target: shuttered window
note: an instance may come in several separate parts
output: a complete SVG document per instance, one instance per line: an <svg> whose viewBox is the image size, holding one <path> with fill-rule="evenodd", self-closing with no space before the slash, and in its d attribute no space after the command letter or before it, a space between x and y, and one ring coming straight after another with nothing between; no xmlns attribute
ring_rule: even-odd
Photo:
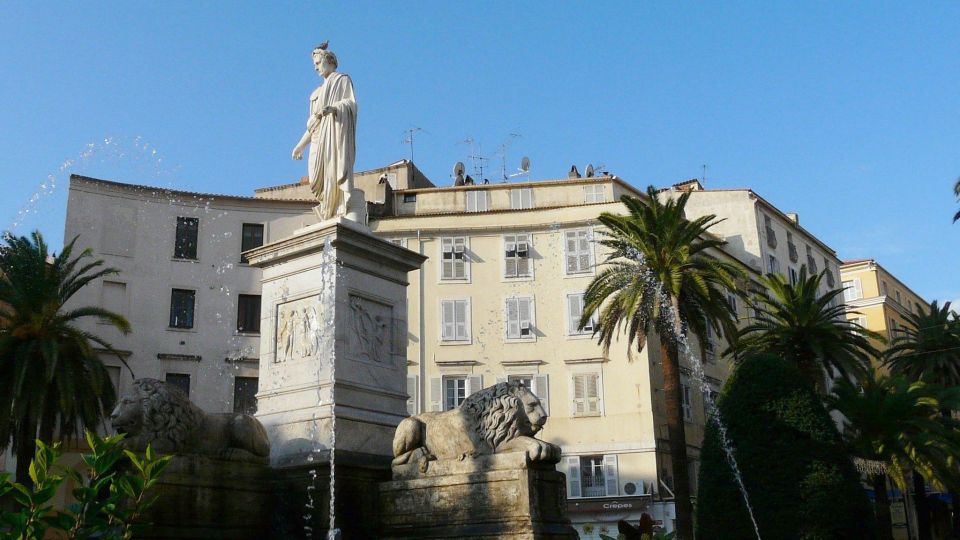
<svg viewBox="0 0 960 540"><path fill-rule="evenodd" d="M580 320L584 309L584 293L575 293L573 294L568 294L566 298L567 304L567 331L568 335L591 335L596 325L596 314L592 315L590 321L581 330L579 327Z"/></svg>
<svg viewBox="0 0 960 540"><path fill-rule="evenodd" d="M533 331L533 313L534 307L532 298L521 298L516 297L506 299L506 335L507 339L527 339L535 337Z"/></svg>
<svg viewBox="0 0 960 540"><path fill-rule="evenodd" d="M591 272L593 263L592 258L592 248L590 240L590 232L587 228L565 232L565 248L566 274L573 274Z"/></svg>
<svg viewBox="0 0 960 540"><path fill-rule="evenodd" d="M470 335L469 308L470 304L468 299L461 299L459 300L445 300L441 301L441 319L442 323L441 332L441 341L470 341Z"/></svg>
<svg viewBox="0 0 960 540"><path fill-rule="evenodd" d="M689 422L692 421L692 408L691 389L688 384L681 384L682 411L684 420Z"/></svg>
<svg viewBox="0 0 960 540"><path fill-rule="evenodd" d="M532 267L530 255L531 236L528 234L504 235L504 277L509 278L523 278L532 276Z"/></svg>
<svg viewBox="0 0 960 540"><path fill-rule="evenodd" d="M532 189L528 188L513 188L510 192L511 209L528 209L533 207L532 200Z"/></svg>
<svg viewBox="0 0 960 540"><path fill-rule="evenodd" d="M572 375L573 396L572 405L572 416L598 416L601 412L600 377L599 373L582 373Z"/></svg>
<svg viewBox="0 0 960 540"><path fill-rule="evenodd" d="M844 290L844 301L847 302L853 301L863 297L861 282L859 278L854 278L853 280L841 282Z"/></svg>
<svg viewBox="0 0 960 540"><path fill-rule="evenodd" d="M488 194L486 191L478 190L466 192L466 212L481 212L489 210Z"/></svg>
<svg viewBox="0 0 960 540"><path fill-rule="evenodd" d="M467 278L466 269L466 237L445 237L441 239L441 280L462 280Z"/></svg>
<svg viewBox="0 0 960 540"><path fill-rule="evenodd" d="M603 202L606 200L605 193L605 186L601 184L596 184L592 185L584 185L584 203L592 203Z"/></svg>
<svg viewBox="0 0 960 540"><path fill-rule="evenodd" d="M419 413L419 377L415 375L407 375L407 391L408 397L406 405L407 405L407 413L412 416Z"/></svg>
<svg viewBox="0 0 960 540"><path fill-rule="evenodd" d="M572 498L607 497L619 496L619 490L618 457L614 454L603 455L569 456L564 459L567 467L568 496Z"/></svg>

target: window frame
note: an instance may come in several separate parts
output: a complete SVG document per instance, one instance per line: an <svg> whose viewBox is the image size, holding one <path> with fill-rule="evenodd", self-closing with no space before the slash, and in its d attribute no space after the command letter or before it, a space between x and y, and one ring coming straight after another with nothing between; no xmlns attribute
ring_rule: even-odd
<svg viewBox="0 0 960 540"><path fill-rule="evenodd" d="M460 406L463 402L471 393L470 384L468 375L444 375L441 377L442 393L442 404L441 402L442 411L448 411ZM458 395L453 396L455 401L459 399L459 402L452 406L451 407L448 401L448 383L456 381L463 383L463 395L461 399ZM454 390L459 393L459 388Z"/></svg>
<svg viewBox="0 0 960 540"><path fill-rule="evenodd" d="M241 224L241 232L240 261L241 264L249 264L249 262L243 254L244 252L264 245L266 240L266 228L264 223L251 223L245 222ZM260 245L245 247L247 237L246 233L247 227L259 227L260 235Z"/></svg>
<svg viewBox="0 0 960 540"><path fill-rule="evenodd" d="M459 297L457 298L446 298L440 299L439 334L439 343L442 345L462 345L472 343L472 336L471 299L468 297ZM445 338L444 328L446 325L444 318L444 304L452 302L453 308L453 334L452 338ZM457 331L456 304L462 301L465 305L464 310L465 319L462 323L466 334L465 338L459 338Z"/></svg>
<svg viewBox="0 0 960 540"><path fill-rule="evenodd" d="M233 403L232 407L234 414L243 413L241 414L254 415L257 411L257 405L256 394L258 393L259 385L259 377L239 376L234 376L234 382ZM237 382L244 381L248 382L252 380L256 382L255 390L253 394L252 409L239 410L238 409L238 391L240 387Z"/></svg>
<svg viewBox="0 0 960 540"><path fill-rule="evenodd" d="M605 184L599 183L587 184L583 186L584 198L584 204L589 204L607 202L606 192L606 188ZM595 188L597 189L590 189Z"/></svg>
<svg viewBox="0 0 960 540"><path fill-rule="evenodd" d="M841 286L843 291L844 303L851 302L864 298L863 297L862 283L859 277L853 277L849 280L841 280ZM851 283L851 286L843 285L846 283ZM852 292L848 298L848 291Z"/></svg>
<svg viewBox="0 0 960 540"><path fill-rule="evenodd" d="M585 291L569 292L564 294L566 316L567 322L566 335L570 338L591 338L598 322L597 314L595 312L591 318L593 324L590 330L577 330L576 326L579 321L579 316L576 321L572 320L571 298L579 297L580 312L581 316L585 305L584 299Z"/></svg>
<svg viewBox="0 0 960 540"><path fill-rule="evenodd" d="M534 279L534 260L532 256L532 241L533 237L532 233L511 233L501 235L501 252L502 256L501 273L501 279L504 281L529 281ZM508 270L508 264L511 260L516 261L515 267L518 268L514 275L509 275ZM522 275L519 271L520 261L526 260L527 266L527 272ZM520 257L520 245L525 243L527 248L525 257ZM516 254L511 257L509 254L511 245L515 246L512 251Z"/></svg>
<svg viewBox="0 0 960 540"><path fill-rule="evenodd" d="M172 259L180 261L200 261L199 252L200 222L200 217L182 216L176 216L174 231L174 247ZM194 232L195 236L193 240L193 257L183 256L180 250L181 221L185 223L191 221L195 222L196 226Z"/></svg>
<svg viewBox="0 0 960 540"><path fill-rule="evenodd" d="M595 370L587 370L570 373L569 381L570 411L571 418L583 418L600 417L604 416L603 381L602 370L597 369ZM587 386L585 381L583 386L584 392L584 397L580 398L576 398L576 378L591 376L596 377L596 397L589 397L587 394ZM596 411L590 411L589 400L596 399ZM577 400L583 400L583 412L577 412Z"/></svg>
<svg viewBox="0 0 960 540"><path fill-rule="evenodd" d="M510 209L515 210L534 209L532 188L528 187L518 187L516 188L511 188L509 196L510 200Z"/></svg>
<svg viewBox="0 0 960 540"><path fill-rule="evenodd" d="M490 210L490 199L488 190L484 189L472 189L465 191L465 212L470 213L475 213L486 212ZM472 204L473 208L471 210L471 194L473 199ZM483 203L481 209L481 198Z"/></svg>
<svg viewBox="0 0 960 540"><path fill-rule="evenodd" d="M237 294L237 319L236 332L242 334L252 334L259 335L261 330L261 323L262 295L256 294ZM244 327L241 323L241 304L244 299L249 299L251 298L256 298L257 307L253 320L255 320L255 329L249 329Z"/></svg>
<svg viewBox="0 0 960 540"><path fill-rule="evenodd" d="M562 273L563 277L578 277L594 275L596 263L595 252L595 246L593 240L593 227L578 227L580 228L567 229L562 231L563 236L562 240L563 244ZM577 270L571 271L568 263L571 255L569 248L569 234L576 234L576 250ZM588 258L587 269L580 268L581 259L585 254ZM581 250L580 242L586 241L587 245L586 250ZM584 233L584 239L580 238L580 233Z"/></svg>
<svg viewBox="0 0 960 540"><path fill-rule="evenodd" d="M169 310L168 329L179 330L192 330L196 327L197 313L197 290L184 288L172 287L171 292ZM175 306L174 297L177 292L184 293L190 293L191 300L190 309L189 326L177 324L175 324Z"/></svg>
<svg viewBox="0 0 960 540"><path fill-rule="evenodd" d="M536 317L535 298L532 296L512 296L504 298L504 339L508 342L527 342L536 341L537 337L536 332ZM511 303L515 303L517 316L516 322L517 328L517 333L511 332L511 325L513 322L510 317L511 309ZM521 306L522 302L527 304L527 320L523 320ZM524 323L527 323L527 334L524 336Z"/></svg>
<svg viewBox="0 0 960 540"><path fill-rule="evenodd" d="M470 248L469 236L461 235L454 236L442 236L438 244L439 251L438 258L440 265L438 276L438 283L469 283L471 279L469 254ZM456 265L457 261L462 267L462 276L458 278L455 274ZM444 277L445 267L448 263L451 264L451 277ZM462 251L457 251L458 245L462 245ZM459 259L455 256L458 252L462 254ZM451 254L450 258L445 257L447 253ZM447 247L448 242L450 248L448 252Z"/></svg>
<svg viewBox="0 0 960 540"><path fill-rule="evenodd" d="M164 383L171 386L183 390L182 386L176 382L171 381L171 376L175 379L180 378L181 381L186 380L186 388L185 395L189 398L192 385L192 377L190 373L176 372L171 371L169 372L165 372L164 377Z"/></svg>

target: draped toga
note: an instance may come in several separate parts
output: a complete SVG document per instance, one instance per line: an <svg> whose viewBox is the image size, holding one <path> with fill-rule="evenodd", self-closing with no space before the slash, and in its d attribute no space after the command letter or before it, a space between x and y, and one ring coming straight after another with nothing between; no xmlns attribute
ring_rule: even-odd
<svg viewBox="0 0 960 540"><path fill-rule="evenodd" d="M337 115L329 114L323 116L316 130L311 133L308 169L311 189L320 202L320 219L330 219L345 212L341 184L349 182L348 186L352 188L353 170L355 159L355 145L357 106L352 82L349 76L338 72L332 72L325 78L324 83L310 95L310 111L311 117L318 115L328 106L334 107Z"/></svg>

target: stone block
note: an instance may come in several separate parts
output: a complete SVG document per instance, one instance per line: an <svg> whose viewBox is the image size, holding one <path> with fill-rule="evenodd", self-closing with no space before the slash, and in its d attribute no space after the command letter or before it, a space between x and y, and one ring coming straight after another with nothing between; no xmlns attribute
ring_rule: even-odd
<svg viewBox="0 0 960 540"><path fill-rule="evenodd" d="M381 529L379 538L388 539L428 539L433 538L484 539L504 538L517 540L564 539L578 538L565 514L566 496L565 475L556 470L553 464L539 462L529 463L524 454L518 452L491 455L457 461L431 461L425 471L420 471L418 462L394 467L394 481L381 483L379 489Z"/></svg>

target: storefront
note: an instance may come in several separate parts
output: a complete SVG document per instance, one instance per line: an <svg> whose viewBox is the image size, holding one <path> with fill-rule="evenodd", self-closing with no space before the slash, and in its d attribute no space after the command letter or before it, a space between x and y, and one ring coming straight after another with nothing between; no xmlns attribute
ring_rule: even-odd
<svg viewBox="0 0 960 540"><path fill-rule="evenodd" d="M638 524L643 513L647 513L654 519L655 525L669 531L673 530L674 508L672 501L656 501L649 495L610 498L568 499L567 504L568 516L580 535L581 540L600 539L601 534L616 537L618 532L617 521L624 520L634 526Z"/></svg>

